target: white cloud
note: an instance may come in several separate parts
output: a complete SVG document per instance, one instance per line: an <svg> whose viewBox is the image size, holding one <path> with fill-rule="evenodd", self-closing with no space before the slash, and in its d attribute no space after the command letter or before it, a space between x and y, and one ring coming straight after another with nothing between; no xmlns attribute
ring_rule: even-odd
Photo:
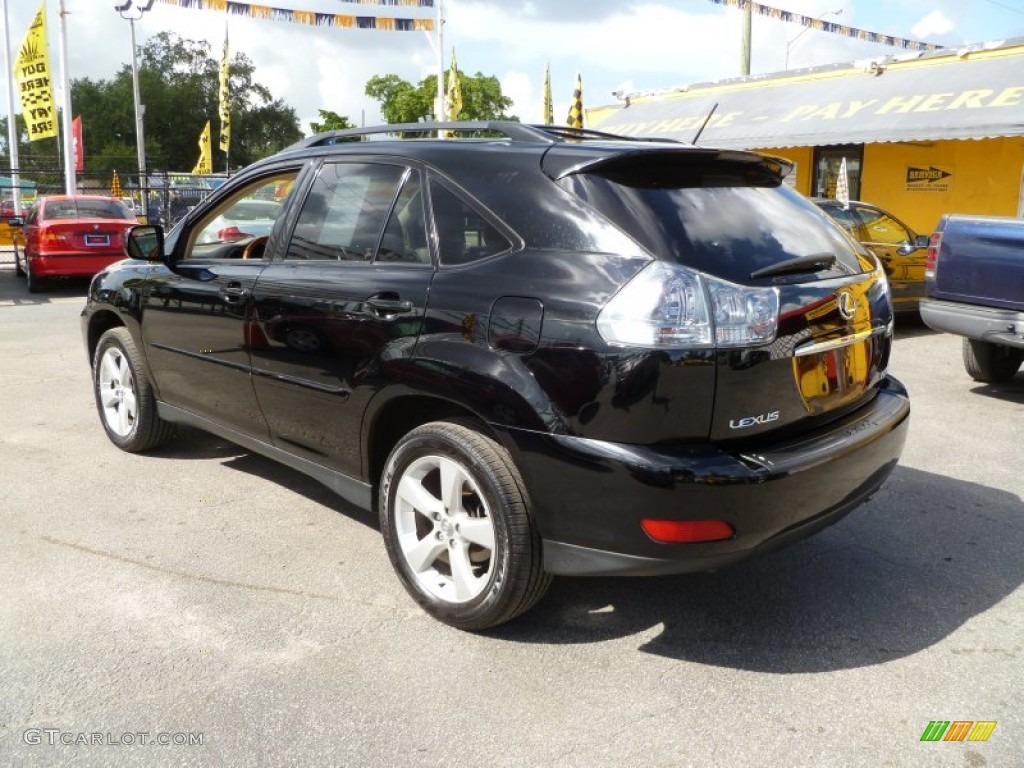
<svg viewBox="0 0 1024 768"><path fill-rule="evenodd" d="M912 27L911 31L911 35L920 39L927 39L947 34L955 29L956 25L940 10L934 10L923 18Z"/></svg>

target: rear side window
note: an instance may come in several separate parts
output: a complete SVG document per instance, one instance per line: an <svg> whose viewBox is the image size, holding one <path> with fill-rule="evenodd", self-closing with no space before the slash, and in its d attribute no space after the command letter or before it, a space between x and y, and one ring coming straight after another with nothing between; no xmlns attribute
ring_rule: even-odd
<svg viewBox="0 0 1024 768"><path fill-rule="evenodd" d="M861 273L865 267L844 237L815 205L787 187L778 176L751 160L732 160L703 154L692 157L652 153L624 159L592 172L576 173L561 180L561 184L614 223L654 255L736 283L750 282L752 272L794 259L829 254L836 256L837 267L848 273Z"/></svg>
<svg viewBox="0 0 1024 768"><path fill-rule="evenodd" d="M469 263L510 249L512 245L508 239L479 212L437 179L433 177L430 182L430 192L441 264L454 265Z"/></svg>

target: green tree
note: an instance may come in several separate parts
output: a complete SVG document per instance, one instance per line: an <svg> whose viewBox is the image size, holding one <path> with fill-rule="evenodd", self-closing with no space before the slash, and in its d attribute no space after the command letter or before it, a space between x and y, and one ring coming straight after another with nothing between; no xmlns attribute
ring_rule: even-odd
<svg viewBox="0 0 1024 768"><path fill-rule="evenodd" d="M434 105L437 93L437 75L429 75L415 86L394 74L372 77L366 84L365 93L380 103L381 113L388 124L409 123L432 119L434 115ZM463 98L463 107L458 119L465 120L519 120L514 116L507 114L507 110L512 106L512 100L503 95L499 80L493 76L486 76L479 72L471 77L460 71L458 76ZM445 73L446 84L450 74Z"/></svg>
<svg viewBox="0 0 1024 768"><path fill-rule="evenodd" d="M206 42L185 39L165 31L148 40L140 49L139 74L141 99L145 106L144 123L148 169L153 170L189 171L199 156L198 139L206 120L211 120L214 169L224 169L226 158L219 148L218 92L220 63L219 51ZM84 154L87 173L108 174L114 169L127 174L137 167L135 118L131 66L126 64L111 80L76 79L71 82L71 98L74 114L82 117ZM231 141L229 161L233 167L244 166L298 141L303 136L294 110L272 96L268 88L254 81L254 64L244 53L236 53L229 62L231 113ZM17 121L19 140L19 165L23 170L60 168L62 162L56 138L29 143L20 116Z"/></svg>
<svg viewBox="0 0 1024 768"><path fill-rule="evenodd" d="M330 110L318 109L319 116L323 122L310 122L311 129L314 134L337 130L351 129L356 127L347 116L343 116Z"/></svg>

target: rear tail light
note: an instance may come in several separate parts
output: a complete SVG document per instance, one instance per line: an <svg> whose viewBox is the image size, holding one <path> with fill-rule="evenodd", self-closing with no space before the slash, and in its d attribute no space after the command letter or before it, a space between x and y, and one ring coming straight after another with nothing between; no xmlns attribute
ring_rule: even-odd
<svg viewBox="0 0 1024 768"><path fill-rule="evenodd" d="M41 246L46 246L65 245L70 242L67 236L62 233L43 230L39 237Z"/></svg>
<svg viewBox="0 0 1024 768"><path fill-rule="evenodd" d="M733 538L735 534L734 528L727 522L714 519L685 521L654 519L642 519L641 525L646 534L651 538L660 543L694 543L727 540Z"/></svg>
<svg viewBox="0 0 1024 768"><path fill-rule="evenodd" d="M936 232L931 235L928 248L926 252L925 275L925 279L934 279L936 272L938 254L942 240L942 232Z"/></svg>
<svg viewBox="0 0 1024 768"><path fill-rule="evenodd" d="M656 261L637 274L601 311L597 323L601 337L611 344L664 348L683 346L714 346L729 347L768 343L774 339L777 328L779 297L777 288L748 287L713 278L681 266Z"/></svg>

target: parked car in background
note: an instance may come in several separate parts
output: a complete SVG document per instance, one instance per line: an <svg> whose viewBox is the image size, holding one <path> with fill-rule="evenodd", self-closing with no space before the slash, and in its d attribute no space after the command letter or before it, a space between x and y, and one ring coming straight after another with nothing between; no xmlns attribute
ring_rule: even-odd
<svg viewBox="0 0 1024 768"><path fill-rule="evenodd" d="M29 209L28 205L23 198L21 202L20 211L15 205L13 198L4 198L0 204L0 219L7 220L17 217L22 217L26 215Z"/></svg>
<svg viewBox="0 0 1024 768"><path fill-rule="evenodd" d="M1024 362L1024 220L1018 218L947 215L940 220L928 250L925 276L927 299L921 303L921 317L930 328L963 336L962 359L967 373L976 380L988 383L1004 383L1014 378Z"/></svg>
<svg viewBox="0 0 1024 768"><path fill-rule="evenodd" d="M117 197L85 195L54 195L39 197L23 222L25 244L22 254L16 253L16 273L27 277L29 292L41 291L46 279L57 277L90 276L124 257L124 235L139 221Z"/></svg>
<svg viewBox="0 0 1024 768"><path fill-rule="evenodd" d="M880 259L890 284L894 309L898 312L916 312L924 293L925 254L929 239L928 235L917 235L913 230L890 213L875 205L853 200L847 205L833 199L819 198L813 201L831 216L859 242Z"/></svg>
<svg viewBox="0 0 1024 768"><path fill-rule="evenodd" d="M839 519L877 491L898 462L909 426L907 391L886 371L893 339L889 285L879 264L811 203L782 182L789 163L753 153L618 137L574 129L498 122L396 125L315 135L236 174L167 234L149 225L132 230L127 259L94 278L81 318L100 423L115 446L137 453L170 440L178 423L199 427L307 473L359 507L377 510L385 547L401 583L427 613L458 628L478 630L510 620L541 600L553 575L666 574L717 568L808 536ZM263 197L273 189L282 207L269 234L222 242L215 236L240 200ZM447 139L351 141L360 137L433 133L451 131Z"/></svg>
<svg viewBox="0 0 1024 768"><path fill-rule="evenodd" d="M200 235L200 242L232 241L269 235L282 208L281 202L270 199L263 199L253 196L249 196L238 201L210 222Z"/></svg>

